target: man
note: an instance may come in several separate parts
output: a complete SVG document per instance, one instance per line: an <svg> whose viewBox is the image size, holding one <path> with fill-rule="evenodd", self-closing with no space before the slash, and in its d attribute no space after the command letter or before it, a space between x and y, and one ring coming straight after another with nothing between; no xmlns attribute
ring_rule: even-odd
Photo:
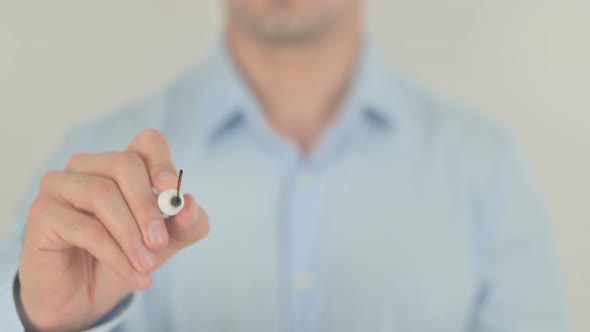
<svg viewBox="0 0 590 332"><path fill-rule="evenodd" d="M88 329L95 331L481 331L568 331L546 217L510 138L478 115L457 107L390 72L365 39L362 27L363 0L228 0L224 43L201 69L191 71L163 91L99 121L74 129L45 168L39 184L34 185L19 217L15 241L24 240L17 270L0 296L2 330L66 331ZM185 171L183 188L197 196L185 195L185 207L179 215L163 220L153 192L175 188L180 167ZM18 243L5 252L18 252Z"/></svg>

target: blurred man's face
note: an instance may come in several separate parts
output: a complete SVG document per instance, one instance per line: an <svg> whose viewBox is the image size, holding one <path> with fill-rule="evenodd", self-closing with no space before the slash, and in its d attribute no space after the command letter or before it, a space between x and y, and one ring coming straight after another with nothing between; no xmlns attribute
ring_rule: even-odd
<svg viewBox="0 0 590 332"><path fill-rule="evenodd" d="M242 29L258 38L274 42L303 42L314 39L344 20L353 19L359 12L364 0L225 0L228 11L228 19Z"/></svg>

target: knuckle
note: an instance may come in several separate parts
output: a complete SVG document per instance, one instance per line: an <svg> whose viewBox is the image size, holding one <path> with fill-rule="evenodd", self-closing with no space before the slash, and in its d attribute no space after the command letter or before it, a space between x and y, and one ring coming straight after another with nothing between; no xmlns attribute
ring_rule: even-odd
<svg viewBox="0 0 590 332"><path fill-rule="evenodd" d="M115 167L117 172L125 172L129 170L135 169L143 166L143 161L141 157L137 153L130 151L125 151L117 154L115 158Z"/></svg>
<svg viewBox="0 0 590 332"><path fill-rule="evenodd" d="M138 135L137 140L140 145L145 145L160 144L163 142L167 142L165 135L160 131L156 129L151 128L143 131Z"/></svg>
<svg viewBox="0 0 590 332"><path fill-rule="evenodd" d="M76 238L78 242L87 244L91 242L99 246L108 243L108 239L106 237L106 233L103 225L90 219L82 214L75 214L63 222L63 229L64 233L69 235L72 238Z"/></svg>
<svg viewBox="0 0 590 332"><path fill-rule="evenodd" d="M100 178L93 182L91 186L90 191L92 194L93 198L103 201L107 201L112 199L118 192L118 188L114 181L106 178Z"/></svg>
<svg viewBox="0 0 590 332"><path fill-rule="evenodd" d="M28 219L27 223L29 224L38 222L40 220L45 217L45 216L51 208L52 201L44 196L38 196L32 203L29 210Z"/></svg>
<svg viewBox="0 0 590 332"><path fill-rule="evenodd" d="M82 160L86 159L89 154L90 153L83 152L80 152L73 154L67 161L65 169L69 169L76 168L74 167L82 162Z"/></svg>
<svg viewBox="0 0 590 332"><path fill-rule="evenodd" d="M40 183L40 192L47 192L51 190L55 184L56 181L63 173L59 171L49 171L42 176Z"/></svg>

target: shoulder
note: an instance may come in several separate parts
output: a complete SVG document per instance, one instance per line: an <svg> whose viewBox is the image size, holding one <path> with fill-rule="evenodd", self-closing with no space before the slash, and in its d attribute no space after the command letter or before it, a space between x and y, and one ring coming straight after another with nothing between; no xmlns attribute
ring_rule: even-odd
<svg viewBox="0 0 590 332"><path fill-rule="evenodd" d="M499 159L506 158L515 152L517 145L514 135L507 128L489 115L477 109L451 99L429 89L410 79L403 77L396 80L403 100L404 114L407 123L414 132L415 137L425 146L429 147L456 162L470 163L474 166L482 167L493 163Z"/></svg>
<svg viewBox="0 0 590 332"><path fill-rule="evenodd" d="M424 174L437 174L452 186L463 186L479 192L495 191L500 182L510 181L511 174L525 162L522 151L513 134L503 125L486 113L442 95L416 82L401 75L392 75L391 87L400 97L400 132L405 132L405 144L411 161L417 169L424 170Z"/></svg>
<svg viewBox="0 0 590 332"><path fill-rule="evenodd" d="M204 78L203 67L195 66L188 69L181 75L161 88L142 97L131 101L118 108L99 117L78 125L71 131L78 136L78 140L88 149L95 151L122 150L137 134L146 129L151 128L165 131L171 115L191 108L203 87Z"/></svg>

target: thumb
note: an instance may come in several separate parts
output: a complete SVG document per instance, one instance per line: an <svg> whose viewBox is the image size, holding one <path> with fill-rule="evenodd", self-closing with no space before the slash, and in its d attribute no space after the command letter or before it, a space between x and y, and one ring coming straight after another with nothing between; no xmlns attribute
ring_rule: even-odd
<svg viewBox="0 0 590 332"><path fill-rule="evenodd" d="M184 198L185 204L183 209L178 215L171 217L166 220L166 225L170 236L170 240L166 250L161 252L161 259L166 260L172 255L189 245L199 241L208 235L210 229L208 215L205 210L198 205L190 194L184 194Z"/></svg>

